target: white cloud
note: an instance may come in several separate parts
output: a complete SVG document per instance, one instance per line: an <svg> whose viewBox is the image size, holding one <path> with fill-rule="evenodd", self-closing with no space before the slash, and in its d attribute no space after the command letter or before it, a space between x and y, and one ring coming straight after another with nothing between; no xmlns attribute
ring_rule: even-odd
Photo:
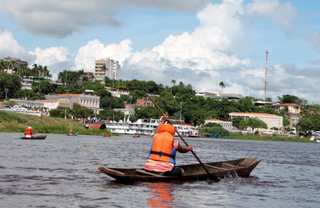
<svg viewBox="0 0 320 208"><path fill-rule="evenodd" d="M312 44L316 51L320 52L320 38L318 34L317 33L313 33L309 38L309 40Z"/></svg>
<svg viewBox="0 0 320 208"><path fill-rule="evenodd" d="M24 48L18 44L18 43L15 39L13 33L7 30L1 29L0 27L0 57L8 57L6 56L14 57L18 57L23 60L34 60L34 57L30 56Z"/></svg>
<svg viewBox="0 0 320 208"><path fill-rule="evenodd" d="M75 59L75 63L76 67L77 70L84 69L88 71L94 71L95 60L98 59L106 58L110 58L118 61L121 63L131 54L131 50L132 50L131 46L132 42L128 39L121 41L119 45L115 44L110 44L105 46L104 44L99 41L99 40L96 39L92 41L89 41L87 45L84 46L79 49Z"/></svg>
<svg viewBox="0 0 320 208"><path fill-rule="evenodd" d="M252 3L247 6L246 15L252 17L250 18L261 17L265 17L270 19L274 22L279 24L289 32L293 30L294 29L292 20L297 16L297 11L295 7L289 2L286 2L282 4L277 0L254 0L253 3Z"/></svg>
<svg viewBox="0 0 320 208"><path fill-rule="evenodd" d="M65 62L70 61L71 55L66 47L53 47L45 49L40 49L38 46L33 52L29 52L30 54L35 56L37 57L35 61L35 63L42 65L49 66L56 64L58 62Z"/></svg>
<svg viewBox="0 0 320 208"><path fill-rule="evenodd" d="M71 59L72 55L67 48L63 47L52 47L44 49L37 47L34 51L30 51L29 54L30 54L36 58L34 62L29 63L29 65L37 64L38 65L47 66L53 76L53 80L57 79L57 74L61 71L65 69L70 70L75 70Z"/></svg>
<svg viewBox="0 0 320 208"><path fill-rule="evenodd" d="M194 11L208 2L208 0L187 0L183 1L161 0L146 1L144 0L97 0L93 1L81 0L66 0L62 1L50 0L42 1L44 0L2 0L0 10L5 13L9 13L26 30L34 34L41 34L62 38L71 35L76 32L82 32L85 27L96 25L122 26L123 22L120 20L115 18L117 9L121 7L153 8L156 9L168 9L186 11Z"/></svg>

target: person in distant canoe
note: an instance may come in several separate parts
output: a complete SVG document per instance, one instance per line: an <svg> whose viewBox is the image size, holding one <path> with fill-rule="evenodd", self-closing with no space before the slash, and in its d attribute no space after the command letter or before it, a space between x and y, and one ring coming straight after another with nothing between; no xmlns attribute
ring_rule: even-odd
<svg viewBox="0 0 320 208"><path fill-rule="evenodd" d="M174 140L175 129L173 125L164 123L169 120L168 116L164 115L162 119L155 132L153 143L147 160L143 168L148 171L156 172L162 175L169 176L176 176L183 175L184 171L182 168L175 166L175 161L176 151L181 153L185 153L193 150L192 146L182 147L177 140Z"/></svg>
<svg viewBox="0 0 320 208"><path fill-rule="evenodd" d="M106 133L105 131L104 135L105 137L110 136L107 131Z"/></svg>
<svg viewBox="0 0 320 208"><path fill-rule="evenodd" d="M26 138L32 138L32 136L34 133L32 129L32 127L28 126L25 131L25 133L24 133Z"/></svg>
<svg viewBox="0 0 320 208"><path fill-rule="evenodd" d="M73 130L71 128L69 131L69 135L73 135Z"/></svg>

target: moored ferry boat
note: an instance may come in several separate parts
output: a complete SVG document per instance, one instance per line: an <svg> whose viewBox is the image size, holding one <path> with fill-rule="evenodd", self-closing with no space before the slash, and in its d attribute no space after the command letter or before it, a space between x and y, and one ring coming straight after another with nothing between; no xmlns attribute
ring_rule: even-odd
<svg viewBox="0 0 320 208"><path fill-rule="evenodd" d="M111 121L105 122L105 128L109 129L112 133L125 134L135 135L133 134L152 136L154 133L161 120L159 119L139 119L135 122L131 122L129 119L122 121L115 122L117 121ZM181 135L181 136L188 137L199 137L199 133L198 129L190 124L186 123L182 123L172 122L175 127ZM177 136L179 135L174 135Z"/></svg>

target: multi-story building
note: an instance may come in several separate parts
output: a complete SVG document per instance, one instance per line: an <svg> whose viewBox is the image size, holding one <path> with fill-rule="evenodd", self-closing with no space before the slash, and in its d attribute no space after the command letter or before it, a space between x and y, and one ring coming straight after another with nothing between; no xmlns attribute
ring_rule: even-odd
<svg viewBox="0 0 320 208"><path fill-rule="evenodd" d="M137 105L138 107L142 107L153 106L154 108L154 103L147 97L143 97L145 98L137 99Z"/></svg>
<svg viewBox="0 0 320 208"><path fill-rule="evenodd" d="M99 114L100 102L100 97L91 95L81 94L60 94L56 95L46 95L46 100L59 100L59 104L60 106L72 108L74 103L80 104L80 105L93 110L95 112L93 113Z"/></svg>
<svg viewBox="0 0 320 208"><path fill-rule="evenodd" d="M257 113L252 113L236 112L233 112L229 113L230 118L233 119L237 117L241 117L245 119L248 118L252 117L253 118L257 118L263 121L267 124L268 128L267 130L271 130L271 128L275 127L279 129L281 129L283 126L283 118L284 117L273 114ZM261 131L266 130L264 129L260 129Z"/></svg>
<svg viewBox="0 0 320 208"><path fill-rule="evenodd" d="M195 93L196 96L201 96L205 98L219 99L226 98L229 100L237 100L241 98L242 98L244 97L240 94L224 93L217 92L203 91L199 92L201 91Z"/></svg>
<svg viewBox="0 0 320 208"><path fill-rule="evenodd" d="M297 104L293 103L283 103L281 104L277 103L276 106L277 110L278 109L280 110L278 111L285 110L289 113L296 114L300 114L301 112L301 106Z"/></svg>
<svg viewBox="0 0 320 208"><path fill-rule="evenodd" d="M8 69L7 67L4 71L9 74L14 74L14 70L13 72L15 66L18 65L26 65L27 67L28 63L28 62L18 59L20 58L15 58L7 57L2 60L0 58L0 61L8 62L12 62L16 63L13 65L8 65Z"/></svg>
<svg viewBox="0 0 320 208"><path fill-rule="evenodd" d="M298 123L300 118L302 117L301 112L301 105L300 105L293 103L284 103L280 104L279 103L275 104L277 110L280 111L284 110L287 118L290 122L289 127L291 128L295 128Z"/></svg>
<svg viewBox="0 0 320 208"><path fill-rule="evenodd" d="M118 61L113 60L109 58L104 58L106 59L99 59L95 61L95 80L101 82L99 83L105 84L105 77L107 77L113 80L119 80L120 78L120 72L121 66L120 66Z"/></svg>

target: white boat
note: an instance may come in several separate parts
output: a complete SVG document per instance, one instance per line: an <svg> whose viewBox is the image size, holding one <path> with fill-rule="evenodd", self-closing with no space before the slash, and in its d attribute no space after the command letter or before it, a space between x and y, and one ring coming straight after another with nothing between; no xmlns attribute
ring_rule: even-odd
<svg viewBox="0 0 320 208"><path fill-rule="evenodd" d="M126 134L134 135L135 134L142 135L146 135L150 136L154 135L154 133L161 120L162 119L139 119L135 122L133 122L129 121L129 117L126 119L122 120L118 122L114 121L109 121L105 122L105 127L111 131L111 133ZM195 127L190 124L186 123L177 123L173 121L172 122L173 124L180 134L184 137L199 137L199 130ZM174 136L178 136L177 134Z"/></svg>
<svg viewBox="0 0 320 208"><path fill-rule="evenodd" d="M317 143L320 143L320 135L318 134L316 134L309 139Z"/></svg>

